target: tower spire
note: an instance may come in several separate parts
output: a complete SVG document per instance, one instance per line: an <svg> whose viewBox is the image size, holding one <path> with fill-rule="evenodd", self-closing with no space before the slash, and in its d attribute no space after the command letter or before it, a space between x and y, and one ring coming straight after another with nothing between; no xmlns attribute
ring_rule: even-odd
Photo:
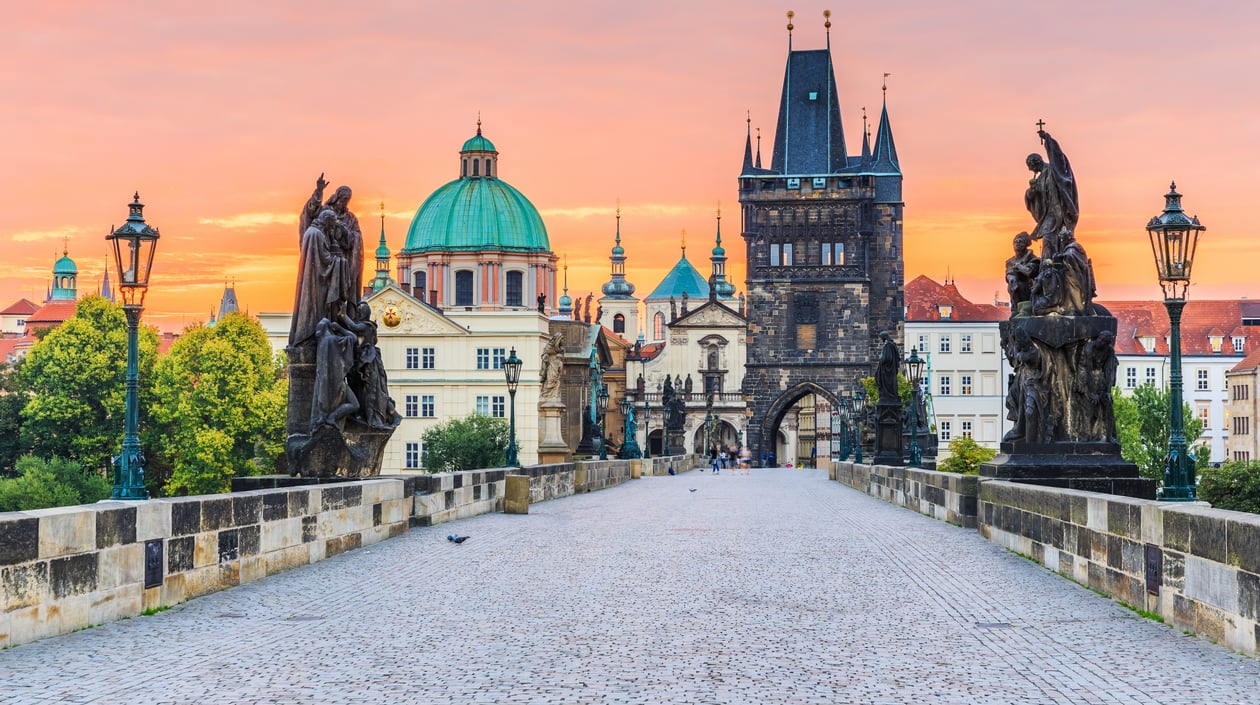
<svg viewBox="0 0 1260 705"><path fill-rule="evenodd" d="M762 168L762 163L760 146L761 142L760 127L757 128L756 139L757 142L756 149L755 168L760 169Z"/></svg>
<svg viewBox="0 0 1260 705"><path fill-rule="evenodd" d="M792 33L794 26L792 21L794 17L794 11L788 10L786 14L788 21L788 23L786 27L788 32L788 48L790 53L792 49Z"/></svg>
<svg viewBox="0 0 1260 705"><path fill-rule="evenodd" d="M751 139L751 114L748 110L746 121L747 121L747 132L745 149L741 174L749 174L753 168L752 144Z"/></svg>

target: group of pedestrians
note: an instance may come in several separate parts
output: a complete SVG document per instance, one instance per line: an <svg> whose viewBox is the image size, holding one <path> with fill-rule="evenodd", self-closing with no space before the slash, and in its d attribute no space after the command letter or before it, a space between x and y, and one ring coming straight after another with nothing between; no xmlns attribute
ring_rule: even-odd
<svg viewBox="0 0 1260 705"><path fill-rule="evenodd" d="M747 446L740 447L732 445L728 448L723 448L715 444L709 450L710 468L714 474L718 474L721 469L733 467L737 470L742 471L745 475L750 474L752 452Z"/></svg>

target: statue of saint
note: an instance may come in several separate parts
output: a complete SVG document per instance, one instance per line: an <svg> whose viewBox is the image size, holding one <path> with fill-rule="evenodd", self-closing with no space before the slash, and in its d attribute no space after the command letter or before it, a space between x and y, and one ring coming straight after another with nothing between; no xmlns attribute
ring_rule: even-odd
<svg viewBox="0 0 1260 705"><path fill-rule="evenodd" d="M537 297L537 312L541 314L545 314L546 294L539 294Z"/></svg>
<svg viewBox="0 0 1260 705"><path fill-rule="evenodd" d="M887 331L883 331L880 335L882 343L880 359L876 367L875 376L879 404L901 404L897 379L901 361L900 352Z"/></svg>
<svg viewBox="0 0 1260 705"><path fill-rule="evenodd" d="M317 180L315 189L303 208L300 218L300 233L304 233L314 219L323 208L331 209L336 216L337 228L335 234L329 233L329 237L334 237L340 246L344 257L341 264L341 273L337 291L339 298L344 300L348 307L357 305L362 293L363 250L362 237L357 217L347 207L353 193L348 186L340 186L322 207L320 203L327 183L322 173Z"/></svg>
<svg viewBox="0 0 1260 705"><path fill-rule="evenodd" d="M1030 250L1031 238L1027 232L1021 232L1015 236L1013 244L1014 248L1014 255L1006 261L1006 280L1012 312L1012 317L1018 315L1029 315L1028 306L1022 306L1026 311L1021 311L1021 305L1032 301L1032 287L1040 268L1040 259Z"/></svg>
<svg viewBox="0 0 1260 705"><path fill-rule="evenodd" d="M1043 241L1042 259L1053 259L1063 249L1062 235L1065 231L1069 234L1073 233L1079 217L1079 203L1076 183L1070 163L1057 142L1045 130L1038 130L1039 135L1046 149L1048 161L1035 152L1026 158L1026 164L1033 175L1025 194L1026 206L1036 223L1030 239Z"/></svg>
<svg viewBox="0 0 1260 705"><path fill-rule="evenodd" d="M540 402L561 402L560 386L563 370L563 363L564 349L562 333L555 333L550 338L541 355L540 392Z"/></svg>
<svg viewBox="0 0 1260 705"><path fill-rule="evenodd" d="M310 420L310 427L312 434L319 426L327 426L343 429L346 418L359 411L361 404L348 383L348 376L354 367L357 342L356 334L328 318L323 318L317 324L315 334L317 343L316 374Z"/></svg>
<svg viewBox="0 0 1260 705"><path fill-rule="evenodd" d="M335 211L323 208L312 220L301 234L298 278L289 341L290 346L298 346L314 337L319 323L322 319L335 319L339 313L341 278L344 270L342 250L336 236L337 225Z"/></svg>
<svg viewBox="0 0 1260 705"><path fill-rule="evenodd" d="M360 407L356 419L365 425L377 430L389 430L397 427L402 422L388 391L386 372L377 345L377 325L371 318L371 309L367 303L361 301L350 316L343 314L340 322L344 328L355 333L359 340L355 355L353 372L349 377L351 388L360 402Z"/></svg>

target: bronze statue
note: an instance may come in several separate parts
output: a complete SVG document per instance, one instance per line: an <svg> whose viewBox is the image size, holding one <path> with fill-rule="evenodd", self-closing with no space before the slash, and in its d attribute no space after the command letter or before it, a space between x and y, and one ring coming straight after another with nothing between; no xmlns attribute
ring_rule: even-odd
<svg viewBox="0 0 1260 705"><path fill-rule="evenodd" d="M296 346L306 342L315 335L317 326L321 319L336 317L341 299L341 279L344 269L343 265L344 255L336 237L336 213L330 209L322 209L301 232L300 243L299 271L289 341L289 346Z"/></svg>
<svg viewBox="0 0 1260 705"><path fill-rule="evenodd" d="M666 374L661 398L661 402L665 420L666 430L675 431L683 430L685 423L685 402L675 394L675 387L670 377Z"/></svg>
<svg viewBox="0 0 1260 705"><path fill-rule="evenodd" d="M1040 154L1034 153L1027 156L1026 163L1033 175L1025 195L1025 205L1037 223L1030 238L1043 241L1042 259L1051 259L1063 249L1060 240L1062 232L1073 233L1079 217L1079 204L1076 182L1070 163L1057 142L1044 129L1039 129L1038 133L1046 149L1048 160L1043 160Z"/></svg>

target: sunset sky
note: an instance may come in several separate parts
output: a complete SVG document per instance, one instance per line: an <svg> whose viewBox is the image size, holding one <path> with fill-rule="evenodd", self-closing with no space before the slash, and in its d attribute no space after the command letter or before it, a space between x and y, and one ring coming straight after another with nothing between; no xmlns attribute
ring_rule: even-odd
<svg viewBox="0 0 1260 705"><path fill-rule="evenodd" d="M852 151L860 147L863 107L877 120L882 74L905 182L906 276L954 277L965 295L991 302L1015 232L1032 228L1023 200L1026 154L1039 150L1035 122L1042 118L1073 162L1083 207L1077 237L1091 254L1102 299L1159 298L1144 225L1161 211L1170 180L1176 180L1186 208L1206 225L1194 273L1193 298L1260 296L1253 273L1260 258L1253 206L1260 160L1259 3L1219 2L970 0L873 3L663 2L439 2L435 0L333 2L67 2L20 3L6 9L0 53L0 236L7 266L0 288L0 308L23 296L41 303L64 241L80 269L80 293L96 289L107 262L104 235L125 219L132 192L139 190L148 222L162 230L144 319L170 331L205 318L228 280L235 280L239 300L254 313L291 308L296 264L297 213L319 174L351 188L369 250L377 244L382 199L389 247L396 253L419 204L458 173L458 149L482 117L484 133L499 148L501 177L528 196L543 215L555 253L568 256L570 294L583 295L607 281L616 202L620 199L628 278L645 295L677 260L681 230L687 230L688 258L705 272L719 200L733 281L743 291L744 247L738 233L737 182L749 110L768 163L787 49L786 10L795 10L794 48L825 47L822 11L833 10L831 39L846 138Z"/></svg>

